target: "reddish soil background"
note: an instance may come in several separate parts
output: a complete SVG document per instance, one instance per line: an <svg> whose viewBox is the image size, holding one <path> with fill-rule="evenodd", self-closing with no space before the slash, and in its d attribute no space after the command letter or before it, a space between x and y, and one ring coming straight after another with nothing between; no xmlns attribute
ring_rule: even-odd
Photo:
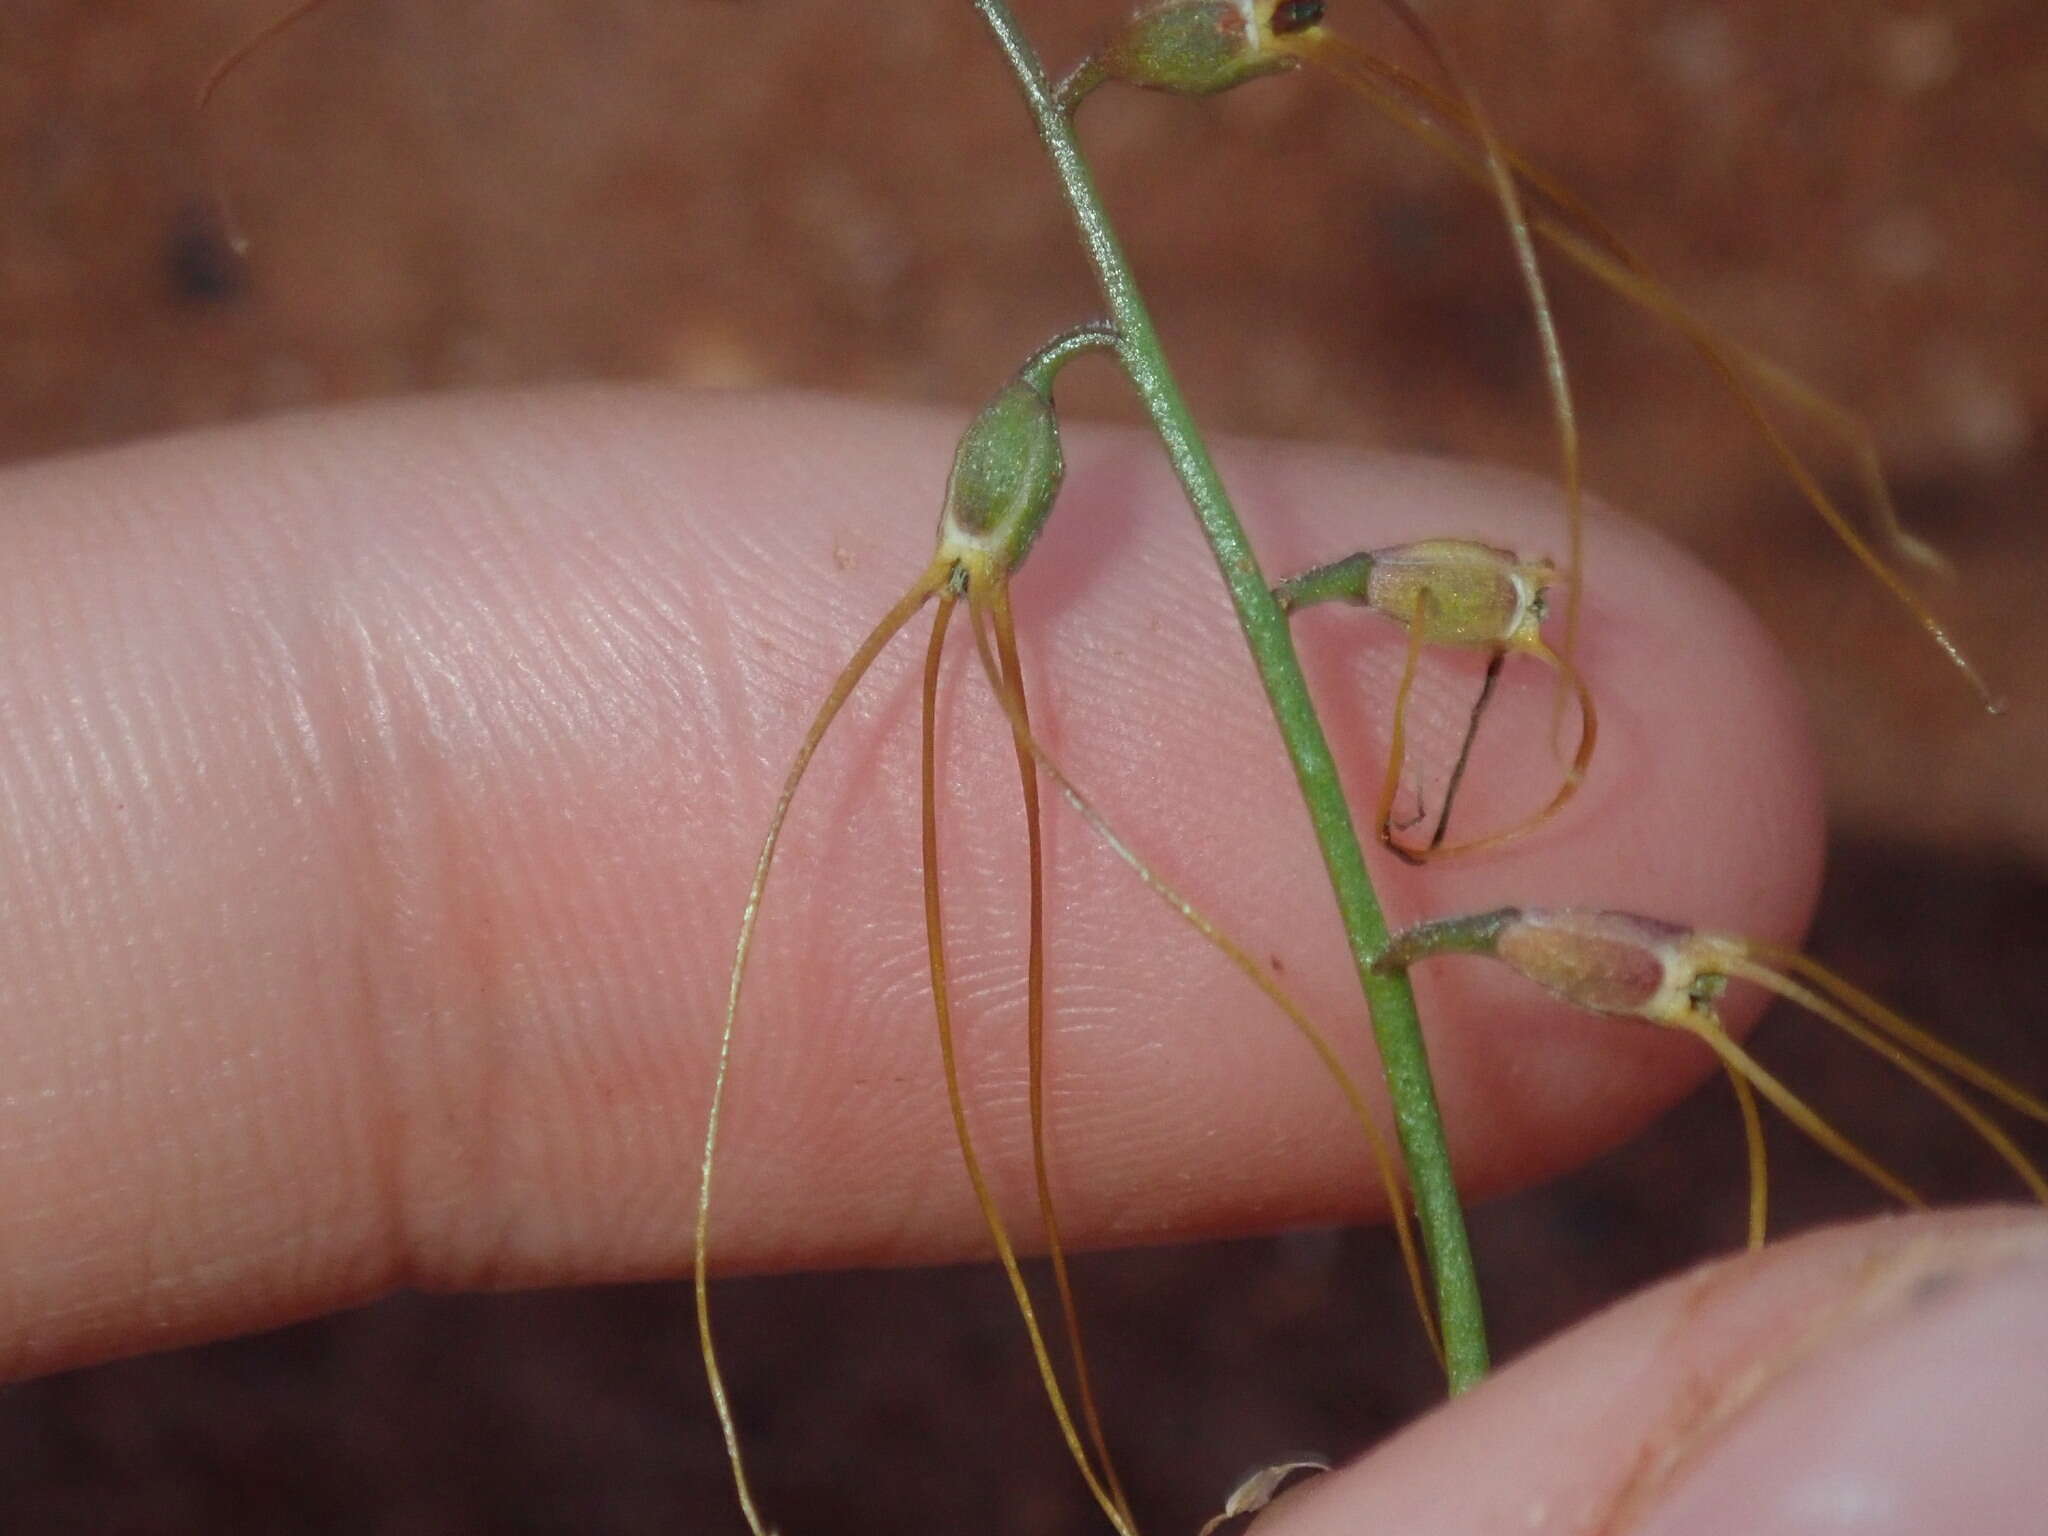
<svg viewBox="0 0 2048 1536"><path fill-rule="evenodd" d="M795 385L971 406L1042 336L1092 311L1087 282L1022 114L965 4L733 0L335 0L232 81L205 132L190 101L210 62L278 9L249 0L8 0L0 26L0 454L14 460L275 411L388 394L608 377L701 388ZM1881 442L1905 514L1959 569L1933 596L2014 706L1995 723L1798 501L1740 415L1660 328L1564 273L1558 309L1582 397L1594 487L1690 544L1747 592L1797 658L1825 738L1841 850L1815 948L2027 1083L2047 1084L2048 826L2043 507L2048 482L2048 13L2032 0L1873 5L1867 0L1577 0L1537 7L1443 0L1429 8L1510 138L1600 209L1696 307L1862 415ZM731 1516L681 1292L644 1289L452 1302L411 1298L259 1340L82 1373L0 1394L0 1527L10 1531L727 1531ZM1213 428L1550 465L1534 343L1487 203L1327 83L1301 77L1204 104L1134 96L1090 104L1084 133L1197 408ZM1060 1531L1086 1527L996 1284L984 1274L786 1279L733 1287L725 1315L771 1508L790 1529ZM1430 1399L1428 1363L1403 1330L1358 1326L1404 1306L1379 1234L1320 1235L1092 1260L1081 1271L1137 1498L1156 1529L1191 1529L1249 1464L1290 1449L1358 1450ZM1695 1155L1734 1134L1716 1096L1574 1181L1478 1213L1503 1344L1516 1348L1740 1232L1738 1171ZM1780 1020L1765 1043L1949 1198L2003 1190L1932 1108ZM1875 1203L1783 1140L1780 1220L1788 1229ZM1038 0L1024 9L1051 58L1073 57L1119 8L1096 0ZM232 260L209 202L208 145L232 186L253 255ZM1067 410L1129 419L1130 403L1091 370ZM1830 489L1854 495L1847 459L1816 443ZM1358 6L1355 36L1399 50Z"/></svg>

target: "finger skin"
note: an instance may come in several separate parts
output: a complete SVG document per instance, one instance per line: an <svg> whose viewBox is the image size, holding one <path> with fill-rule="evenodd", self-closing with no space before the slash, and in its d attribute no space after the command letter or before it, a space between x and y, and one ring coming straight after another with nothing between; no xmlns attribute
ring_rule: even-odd
<svg viewBox="0 0 2048 1536"><path fill-rule="evenodd" d="M795 398L688 398L596 390L370 409L164 442L10 473L0 491L0 1021L10 1073L0 1101L0 1366L15 1375L346 1305L398 1284L478 1288L669 1274L685 1270L708 1078L742 899L782 770L844 655L929 558L939 489L963 415ZM939 1090L916 861L915 651L906 636L857 696L803 788L767 900L736 1057L715 1249L733 1267L915 1262L977 1253L982 1244ZM1067 493L1017 592L1035 721L1127 836L1262 957L1370 1071L1355 983L1287 768L1209 559L1148 439L1074 428ZM1612 905L1788 939L1810 909L1820 846L1814 764L1799 703L1758 626L1720 586L1639 530L1605 520L1593 530L1582 665L1603 705L1601 749L1583 793L1555 825L1498 856L1383 874L1395 922L1506 903ZM1329 1219L1374 1210L1373 1181L1340 1099L1278 1018L1054 804L1049 829L1053 1146L1070 1234L1100 1244ZM1492 966L1448 961L1417 973L1462 1177L1477 1192L1524 1181L1610 1145L1692 1081L1706 1063L1687 1043L1553 1008ZM1024 1179L1021 828L1009 741L962 648L942 707L949 932L976 1129L1010 1193ZM1501 472L1242 444L1220 457L1274 574L1366 545L1455 532L1541 554L1562 544L1549 490ZM1300 638L1357 805L1372 803L1401 636L1366 615L1305 614ZM1511 669L1459 816L1479 827L1549 795L1548 685ZM1414 762L1442 762L1464 724L1457 666L1419 683Z"/></svg>
<svg viewBox="0 0 2048 1536"><path fill-rule="evenodd" d="M1928 1531L2035 1531L2048 1485L2038 1447L2044 1393L2038 1366L2048 1335L2048 1223L2038 1211L1984 1210L1878 1220L1822 1232L1700 1269L1634 1297L1552 1341L1404 1431L1358 1463L1298 1487L1255 1524L1257 1536L1348 1536L1359 1531L1400 1531L1413 1536L1692 1536L1733 1531L1758 1536L1911 1536Z"/></svg>

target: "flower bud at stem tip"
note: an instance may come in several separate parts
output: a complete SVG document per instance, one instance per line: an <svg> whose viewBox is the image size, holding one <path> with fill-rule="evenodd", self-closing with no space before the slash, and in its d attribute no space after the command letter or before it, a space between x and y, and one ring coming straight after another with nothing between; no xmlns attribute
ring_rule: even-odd
<svg viewBox="0 0 2048 1536"><path fill-rule="evenodd" d="M1246 0L1170 0L1140 11L1061 88L1061 103L1070 111L1093 86L1106 80L1179 95L1206 96L1229 90L1250 80L1294 67L1294 59L1269 50L1265 32L1301 31L1321 18L1321 0L1285 0L1276 8Z"/></svg>
<svg viewBox="0 0 2048 1536"><path fill-rule="evenodd" d="M1064 476L1064 460L1053 402L1031 382L1019 376L1003 387L979 413L960 441L949 480L940 526L940 554L958 559L972 569L1004 577L1023 562L1049 514Z"/></svg>

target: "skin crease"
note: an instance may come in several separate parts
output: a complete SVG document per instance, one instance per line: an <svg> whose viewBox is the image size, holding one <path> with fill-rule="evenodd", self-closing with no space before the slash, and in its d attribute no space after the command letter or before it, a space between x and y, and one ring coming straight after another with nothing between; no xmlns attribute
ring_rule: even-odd
<svg viewBox="0 0 2048 1536"><path fill-rule="evenodd" d="M15 1376L296 1318L405 1286L502 1287L676 1274L685 1270L708 1071L742 897L782 769L840 660L928 558L943 472L964 416L797 398L692 398L593 390L355 410L38 465L0 477L0 948L0 1018L11 1071L0 1097L0 1368ZM923 1262L980 1253L983 1242L945 1119L930 1019L915 865L915 622L843 719L801 794L768 900L743 1022L718 1195L715 1251L733 1268ZM1136 845L1262 956L1370 1074L1354 985L1292 784L1206 553L1146 439L1076 427L1062 507L1016 586L1035 716L1048 743ZM1756 622L1716 583L1640 529L1603 519L1591 530L1583 666L1602 704L1601 754L1568 814L1510 851L1419 872L1378 860L1395 921L1510 902L1610 904L1789 941L1811 906L1820 856L1815 762L1798 700ZM1143 1241L1376 1214L1376 1186L1340 1101L1280 1019L1111 860L1055 798L1049 802L1053 1134L1067 1230L1078 1244ZM1691 1043L1556 1008L1498 968L1450 960L1417 973L1462 1177L1479 1194L1530 1181L1617 1142L1709 1068ZM1009 743L962 646L947 698L946 888L972 1104L986 1159L1024 1210L1021 829ZM1509 474L1321 450L1230 444L1220 458L1275 576L1354 548L1452 532L1543 554L1562 544L1551 490ZM1356 803L1371 803L1400 633L1371 617L1329 610L1297 625ZM1547 674L1510 669L1459 824L1484 828L1542 802L1554 781ZM1412 763L1441 763L1462 728L1468 657L1419 686ZM1724 1176L1740 1177L1732 1109Z"/></svg>

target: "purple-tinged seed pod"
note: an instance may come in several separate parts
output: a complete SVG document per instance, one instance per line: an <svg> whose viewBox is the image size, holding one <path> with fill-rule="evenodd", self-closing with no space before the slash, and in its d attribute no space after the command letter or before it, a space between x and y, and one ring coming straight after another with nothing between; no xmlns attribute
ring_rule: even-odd
<svg viewBox="0 0 2048 1536"><path fill-rule="evenodd" d="M1621 912L1565 909L1522 912L1517 920L1503 925L1495 940L1494 957L1534 982L1569 1002L1596 1012L1656 1018L1670 1002L1674 980L1680 993L1689 985L1681 949L1692 934L1678 925Z"/></svg>

